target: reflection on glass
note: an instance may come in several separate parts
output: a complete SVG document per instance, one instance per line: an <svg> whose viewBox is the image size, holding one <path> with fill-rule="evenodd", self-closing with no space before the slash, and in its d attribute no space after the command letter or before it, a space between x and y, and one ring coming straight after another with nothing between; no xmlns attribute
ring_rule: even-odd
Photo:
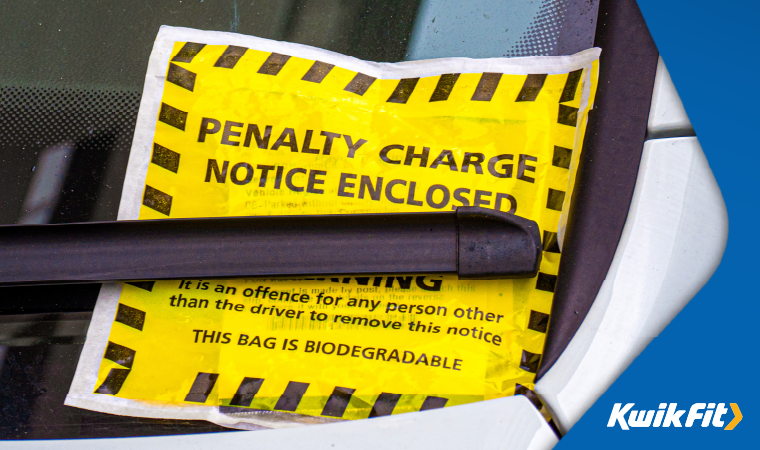
<svg viewBox="0 0 760 450"><path fill-rule="evenodd" d="M50 222L59 200L64 183L73 155L73 146L69 144L63 144L44 149L40 154L36 164L32 169L34 174L24 201L19 219L17 223L22 224L45 224Z"/></svg>

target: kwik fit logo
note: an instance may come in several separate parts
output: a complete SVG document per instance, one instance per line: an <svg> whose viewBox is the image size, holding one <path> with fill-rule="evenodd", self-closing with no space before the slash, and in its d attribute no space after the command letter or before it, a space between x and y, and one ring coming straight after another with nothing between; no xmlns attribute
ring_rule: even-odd
<svg viewBox="0 0 760 450"><path fill-rule="evenodd" d="M689 428L693 426L710 427L717 427L732 430L742 419L741 411L736 403L729 403L734 417L726 426L723 417L729 410L725 407L725 403L694 403L689 409L683 425L681 421L682 417L687 411L683 409L678 409L678 403L661 403L657 410L634 410L635 403L629 403L624 406L620 403L614 403L607 427L614 427L618 424L623 431L630 428L663 427Z"/></svg>

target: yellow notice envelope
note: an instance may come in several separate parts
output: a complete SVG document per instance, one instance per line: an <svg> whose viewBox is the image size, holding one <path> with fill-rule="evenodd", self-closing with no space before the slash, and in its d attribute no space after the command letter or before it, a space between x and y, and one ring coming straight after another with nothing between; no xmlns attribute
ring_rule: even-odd
<svg viewBox="0 0 760 450"><path fill-rule="evenodd" d="M562 214L568 207L587 117L596 89L599 51L595 48L573 56L475 60L460 58L390 64L371 63L309 47L236 35L163 27L152 54L120 212L121 220L266 215L451 211L464 204L491 208L536 220L543 236L544 255L537 279L466 281L446 276L362 276L292 280L261 279L142 281L105 287L67 404L108 412L149 417L200 418L231 426L249 423L270 427L343 419L357 419L451 406L521 393L530 394L546 336L560 254L558 233Z"/></svg>

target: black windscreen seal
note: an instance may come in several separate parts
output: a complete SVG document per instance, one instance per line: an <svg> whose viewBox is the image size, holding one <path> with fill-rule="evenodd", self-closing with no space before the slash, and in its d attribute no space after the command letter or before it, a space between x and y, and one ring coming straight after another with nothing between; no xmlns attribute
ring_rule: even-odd
<svg viewBox="0 0 760 450"><path fill-rule="evenodd" d="M635 0L609 0L600 2L594 46L601 48L599 80L594 110L590 114L564 242L545 347L536 380L540 379L553 365L572 339L588 312L608 272L624 227L633 194L644 144L656 70L659 54L642 14Z"/></svg>

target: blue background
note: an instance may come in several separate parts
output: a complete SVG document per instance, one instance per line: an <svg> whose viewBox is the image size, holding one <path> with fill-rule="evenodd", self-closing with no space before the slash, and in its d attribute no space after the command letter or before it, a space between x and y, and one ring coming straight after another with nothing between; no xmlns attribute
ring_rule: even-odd
<svg viewBox="0 0 760 450"><path fill-rule="evenodd" d="M639 5L681 98L719 185L728 209L729 237L723 260L711 280L581 419L560 442L557 449L592 448L640 448L644 445L656 448L674 445L685 448L720 448L737 444L752 448L760 448L754 432L760 425L758 418L758 388L760 381L757 344L760 336L758 282L758 228L760 149L758 144L760 132L760 74L757 67L760 56L760 1L639 0ZM643 409L656 409L660 402L677 402L682 410L698 402L724 402L729 411L723 418L727 423L734 417L727 403L738 403L744 419L732 432L712 427L619 429L606 426L615 402L635 403Z"/></svg>

